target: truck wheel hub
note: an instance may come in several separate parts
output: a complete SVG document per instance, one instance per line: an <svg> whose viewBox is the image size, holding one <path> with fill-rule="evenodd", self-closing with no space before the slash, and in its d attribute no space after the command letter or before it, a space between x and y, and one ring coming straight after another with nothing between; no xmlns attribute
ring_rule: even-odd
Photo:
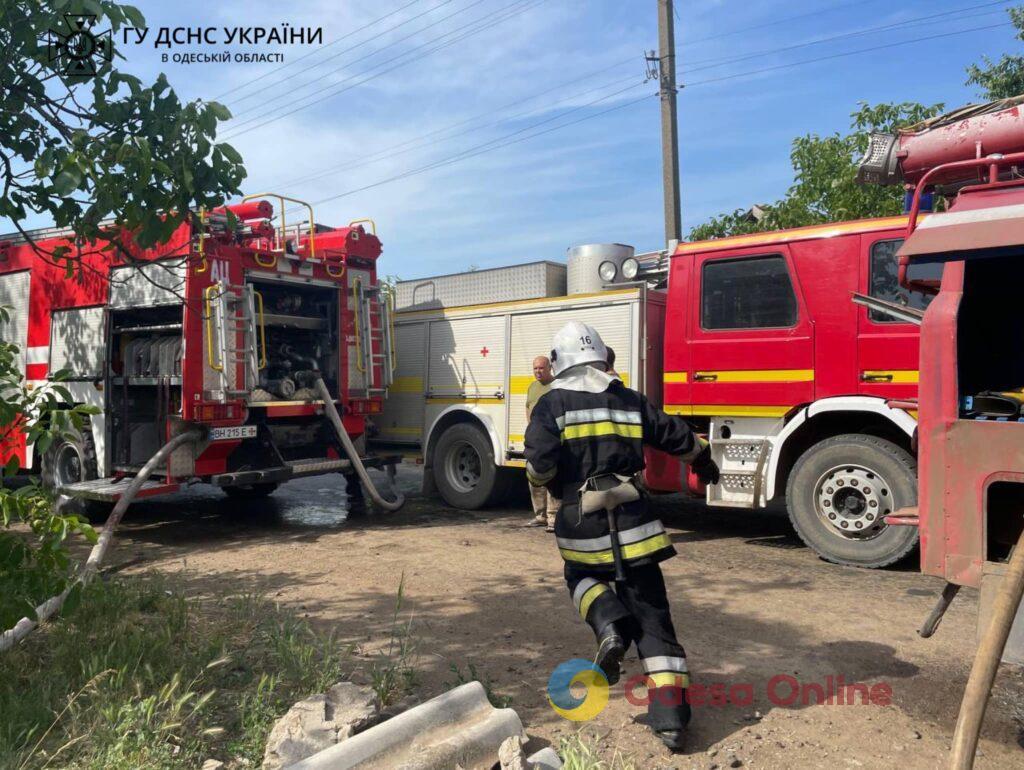
<svg viewBox="0 0 1024 770"><path fill-rule="evenodd" d="M462 493L467 493L472 491L480 481L482 469L481 459L475 448L467 442L460 442L451 448L445 462L445 473L448 483Z"/></svg>
<svg viewBox="0 0 1024 770"><path fill-rule="evenodd" d="M54 464L54 474L57 487L73 484L83 480L82 459L77 448L71 444L65 443L58 449Z"/></svg>
<svg viewBox="0 0 1024 770"><path fill-rule="evenodd" d="M814 495L817 514L831 532L845 538L862 540L874 538L885 529L884 517L894 509L889 484L874 471L860 466L844 465L835 467L822 474L815 486Z"/></svg>

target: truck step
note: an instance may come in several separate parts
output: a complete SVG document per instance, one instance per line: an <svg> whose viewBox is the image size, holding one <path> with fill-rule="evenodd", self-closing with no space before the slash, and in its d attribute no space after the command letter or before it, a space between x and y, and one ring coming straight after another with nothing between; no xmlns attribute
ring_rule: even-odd
<svg viewBox="0 0 1024 770"><path fill-rule="evenodd" d="M64 486L58 490L59 494L71 497L103 502L117 502L127 489L131 481L131 477L108 477ZM176 492L180 489L180 484L167 482L157 479L151 479L146 481L136 495L135 500Z"/></svg>
<svg viewBox="0 0 1024 770"><path fill-rule="evenodd" d="M286 463L292 470L293 477L309 475L315 475L337 471L348 470L351 466L351 462L346 459L331 459L329 460L307 460L291 461Z"/></svg>

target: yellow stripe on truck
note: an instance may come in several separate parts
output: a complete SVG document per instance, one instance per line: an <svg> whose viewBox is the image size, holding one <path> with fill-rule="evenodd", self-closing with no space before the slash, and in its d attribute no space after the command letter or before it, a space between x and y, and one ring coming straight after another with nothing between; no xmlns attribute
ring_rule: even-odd
<svg viewBox="0 0 1024 770"><path fill-rule="evenodd" d="M784 416L793 406L777 405L670 405L665 405L665 411L670 414L686 416L734 416L757 417L777 417Z"/></svg>
<svg viewBox="0 0 1024 770"><path fill-rule="evenodd" d="M422 377L407 376L405 377L396 377L393 381L389 388L389 393L415 393L422 394L424 390Z"/></svg>
<svg viewBox="0 0 1024 770"><path fill-rule="evenodd" d="M509 391L510 395L525 395L530 385L535 379L533 375L515 375L510 377L509 382ZM629 385L630 378L628 373L618 372L619 376L626 387L630 386Z"/></svg>
<svg viewBox="0 0 1024 770"><path fill-rule="evenodd" d="M688 380L688 376L687 372L665 372L663 380L665 384L673 384L686 383Z"/></svg>

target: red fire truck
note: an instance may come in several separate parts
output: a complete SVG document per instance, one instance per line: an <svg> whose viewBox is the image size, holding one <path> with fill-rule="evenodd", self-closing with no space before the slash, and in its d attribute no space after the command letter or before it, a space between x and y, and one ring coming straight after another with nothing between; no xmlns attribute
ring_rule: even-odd
<svg viewBox="0 0 1024 770"><path fill-rule="evenodd" d="M872 181L914 185L914 198L904 244L899 251L901 284L937 295L921 319L920 458L920 505L894 513L889 522L921 533L921 568L924 573L944 577L951 587L922 633L930 635L958 585L982 588L980 622L984 627L1013 549L1024 529L1024 434L1024 366L1015 353L1024 333L1018 306L1024 236L1024 188L1019 169L1024 166L1024 120L1018 99L970 107L931 122L924 130L874 138L873 151L864 162L864 175ZM949 201L948 210L922 221L918 216L920 198L935 191ZM941 284L916 282L910 270L923 263L942 267ZM1024 620L1019 620L1008 650L1016 663L1024 662Z"/></svg>
<svg viewBox="0 0 1024 770"><path fill-rule="evenodd" d="M720 483L704 491L681 463L651 452L645 479L653 490L702 492L710 505L760 509L784 495L792 523L805 543L829 561L868 567L889 565L913 550L917 532L885 524L884 516L916 500L916 467L913 443L917 415L910 401L916 396L918 373L918 329L899 310L925 307L930 296L899 286L896 254L905 234L906 216L896 216L679 244L668 260L664 360L664 409L685 416L706 433L723 474ZM855 293L887 301L886 308L857 306L850 301Z"/></svg>
<svg viewBox="0 0 1024 770"><path fill-rule="evenodd" d="M676 459L650 452L645 477L651 490L695 492L715 506L762 508L785 495L794 524L806 543L827 560L875 568L894 562L914 549L917 531L885 525L884 516L916 500L916 468L913 444L918 365L918 327L905 314L924 307L929 296L899 286L896 254L906 230L905 215L681 244L669 256L634 255L622 245L591 245L570 250L568 295L520 296L525 287L473 273L406 282L411 305L397 314L399 376L380 423L382 439L415 445L423 454L428 476L450 505L472 509L500 497L511 468L523 464L524 399L533 356L547 351L551 333L572 317L595 325L619 353L616 367L625 380L670 412L683 415L709 436L723 479L705 491ZM868 309L850 302L855 292L888 304ZM483 296L484 281L506 301ZM599 254L593 263L581 261L582 252ZM474 291L458 289L480 280Z"/></svg>
<svg viewBox="0 0 1024 770"><path fill-rule="evenodd" d="M323 416L324 404L315 390L320 379L334 397L348 435L357 442L365 433L367 415L379 413L393 370L388 306L377 283L376 264L382 246L369 219L336 228L317 225L307 204L264 193L223 209L198 214L198 224L185 224L161 247L141 251L123 234L123 252L111 263L110 251L75 243L72 233L46 229L23 236L0 236L0 304L13 308L2 338L21 347L21 368L30 387L46 387L59 371L75 402L99 407L86 432L51 444L40 457L22 442L6 448L6 456L16 453L23 468L42 472L45 483L78 500L117 501L128 480L173 436L199 427L203 440L177 448L137 496L163 494L195 481L211 482L232 496L263 496L291 478L334 472L354 474L361 458L349 456ZM70 246L81 264L71 278L51 257L57 246ZM289 227L285 220L285 205L306 207L309 222ZM380 464L381 458L363 458L362 463Z"/></svg>

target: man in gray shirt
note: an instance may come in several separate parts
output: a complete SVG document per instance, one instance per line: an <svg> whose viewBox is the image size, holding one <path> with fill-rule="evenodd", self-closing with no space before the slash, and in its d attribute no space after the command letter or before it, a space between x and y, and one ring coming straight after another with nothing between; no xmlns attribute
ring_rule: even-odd
<svg viewBox="0 0 1024 770"><path fill-rule="evenodd" d="M545 526L548 532L554 532L555 517L560 505L560 500L554 498L546 488L530 486L534 516L529 525L536 527ZM534 407L541 397L549 391L553 378L551 363L548 357L542 355L535 358L532 365L534 378L528 389L526 399L526 415L528 423Z"/></svg>

